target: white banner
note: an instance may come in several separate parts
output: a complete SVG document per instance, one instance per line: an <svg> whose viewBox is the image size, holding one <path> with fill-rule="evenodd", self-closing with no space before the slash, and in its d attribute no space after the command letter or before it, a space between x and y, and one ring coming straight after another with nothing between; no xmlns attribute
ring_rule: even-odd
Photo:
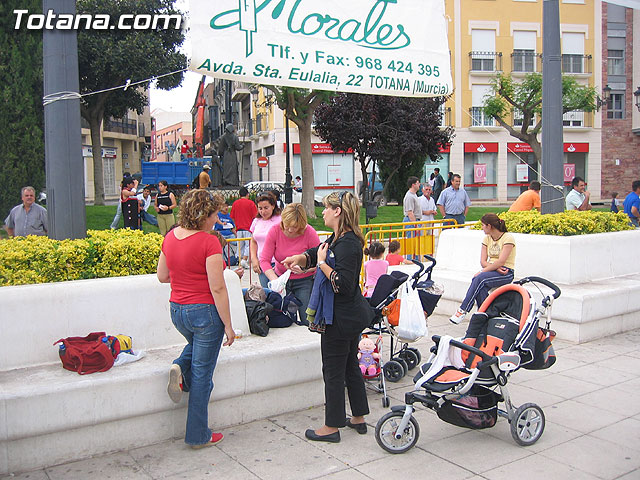
<svg viewBox="0 0 640 480"><path fill-rule="evenodd" d="M404 96L442 96L452 92L450 60L443 0L190 0L190 28L192 44L191 70L205 75L251 83L359 93Z"/></svg>

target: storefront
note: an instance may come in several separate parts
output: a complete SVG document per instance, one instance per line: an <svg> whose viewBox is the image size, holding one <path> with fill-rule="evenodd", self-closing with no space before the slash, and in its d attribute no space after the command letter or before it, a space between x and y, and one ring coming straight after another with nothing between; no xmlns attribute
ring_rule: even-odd
<svg viewBox="0 0 640 480"><path fill-rule="evenodd" d="M564 143L564 156L563 160L564 170L565 195L572 189L571 184L572 179L576 176L583 178L588 184L587 171L587 161L589 149L589 143Z"/></svg>
<svg viewBox="0 0 640 480"><path fill-rule="evenodd" d="M539 180L538 172L540 171L539 166L535 159L532 148L526 143L507 143L507 196L508 200L514 200L522 193L527 190L530 182L534 180Z"/></svg>
<svg viewBox="0 0 640 480"><path fill-rule="evenodd" d="M468 194L471 200L492 200L497 199L497 176L498 142L485 142L483 143L464 143L464 175L465 183L464 187Z"/></svg>
<svg viewBox="0 0 640 480"><path fill-rule="evenodd" d="M450 144L445 147L441 147L440 152L441 157L436 162L432 162L428 157L427 159L424 168L423 174L421 180L423 184L428 181L435 168L440 168L440 174L446 182L447 175L449 171L450 159Z"/></svg>

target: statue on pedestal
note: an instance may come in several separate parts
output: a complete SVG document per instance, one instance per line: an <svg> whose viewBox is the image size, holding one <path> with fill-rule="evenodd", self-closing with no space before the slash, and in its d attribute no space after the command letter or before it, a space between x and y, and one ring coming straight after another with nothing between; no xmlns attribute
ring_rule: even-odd
<svg viewBox="0 0 640 480"><path fill-rule="evenodd" d="M218 151L222 164L222 186L239 186L239 174L237 154L236 152L244 149L244 144L239 139L235 132L235 128L232 124L228 124L225 129L226 131L218 140Z"/></svg>

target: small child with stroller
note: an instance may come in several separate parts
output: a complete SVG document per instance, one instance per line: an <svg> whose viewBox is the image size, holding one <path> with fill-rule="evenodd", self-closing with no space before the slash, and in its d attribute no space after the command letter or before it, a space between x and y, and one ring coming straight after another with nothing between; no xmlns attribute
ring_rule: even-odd
<svg viewBox="0 0 640 480"><path fill-rule="evenodd" d="M387 273L389 262L383 259L385 247L381 242L374 242L364 249L364 254L369 256L371 259L364 263L365 279L365 289L364 296L368 298L372 295L376 285L380 276Z"/></svg>
<svg viewBox="0 0 640 480"><path fill-rule="evenodd" d="M394 240L389 243L389 254L386 256L386 260L390 266L395 266L403 264L414 264L411 261L406 259L401 255L397 253L401 248L400 241Z"/></svg>
<svg viewBox="0 0 640 480"><path fill-rule="evenodd" d="M479 308L488 296L490 289L511 283L513 280L516 255L515 241L512 235L508 232L504 221L495 214L487 213L481 219L482 230L486 235L482 242L481 251L481 270L474 275L470 286L460 307L450 318L451 323L458 324L463 321L466 315L471 309L475 300Z"/></svg>

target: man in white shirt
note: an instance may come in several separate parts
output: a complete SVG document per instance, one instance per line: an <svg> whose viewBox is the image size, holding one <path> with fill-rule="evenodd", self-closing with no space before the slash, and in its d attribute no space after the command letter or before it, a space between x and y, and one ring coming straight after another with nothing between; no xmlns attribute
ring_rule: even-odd
<svg viewBox="0 0 640 480"><path fill-rule="evenodd" d="M437 213L435 201L431 196L432 191L432 187L427 183L422 186L422 191L423 195L419 198L421 206L422 214L422 221L430 221L434 220L434 215Z"/></svg>
<svg viewBox="0 0 640 480"><path fill-rule="evenodd" d="M416 194L420 187L420 180L414 176L410 176L407 181L408 190L405 195L403 201L403 214L404 212L403 222L411 222L420 221L422 217L422 211L419 199ZM411 238L420 236L420 232L413 230L405 232L405 238ZM409 254L407 258L411 259L413 258L418 259L419 255L413 255ZM407 224L406 228L415 228L416 224Z"/></svg>
<svg viewBox="0 0 640 480"><path fill-rule="evenodd" d="M585 181L581 177L575 176L572 181L572 190L567 195L565 200L566 206L566 210L575 210L584 211L591 210L593 206L589 203L590 193L585 191L586 187Z"/></svg>
<svg viewBox="0 0 640 480"><path fill-rule="evenodd" d="M150 186L146 186L143 190L144 191L136 196L142 208L140 215L141 220L146 221L152 225L158 226L158 222L155 216L149 214L147 210L151 204Z"/></svg>

